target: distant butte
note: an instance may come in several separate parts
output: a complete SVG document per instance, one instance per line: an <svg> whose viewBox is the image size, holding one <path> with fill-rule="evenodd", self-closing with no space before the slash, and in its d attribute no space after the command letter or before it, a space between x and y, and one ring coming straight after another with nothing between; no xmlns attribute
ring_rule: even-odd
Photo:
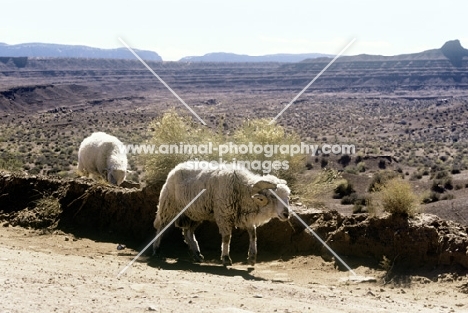
<svg viewBox="0 0 468 313"><path fill-rule="evenodd" d="M444 55L445 56L449 59L453 66L458 67L462 67L462 61L464 56L468 56L468 50L463 48L459 40L453 40L445 43L440 49Z"/></svg>

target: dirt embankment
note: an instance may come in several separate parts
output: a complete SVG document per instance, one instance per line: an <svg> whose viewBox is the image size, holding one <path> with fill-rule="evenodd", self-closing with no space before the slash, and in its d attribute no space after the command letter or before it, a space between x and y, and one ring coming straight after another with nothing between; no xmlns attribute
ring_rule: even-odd
<svg viewBox="0 0 468 313"><path fill-rule="evenodd" d="M101 239L105 236L115 236L133 245L137 249L143 247L154 234L152 223L155 215L161 185L136 189L127 189L109 186L82 179L64 179L7 173L1 172L0 177L0 216L4 226L17 225L28 227L41 227L58 228L69 232L86 233ZM376 264L386 258L395 264L414 267L461 266L468 270L468 227L450 221L446 221L434 215L422 214L413 219L392 216L370 217L367 214L344 216L335 211L322 211L297 208L293 208L305 222L339 254L351 263L368 262ZM293 217L290 223L284 223L274 220L258 229L259 258L286 258L298 255L320 255L326 259L331 259L330 253ZM219 254L220 238L216 225L204 222L197 232L197 237L203 252ZM233 252L246 252L248 244L248 236L245 231L235 230L233 234L232 247ZM179 231L172 229L165 237L163 246L177 245L182 246L183 241Z"/></svg>

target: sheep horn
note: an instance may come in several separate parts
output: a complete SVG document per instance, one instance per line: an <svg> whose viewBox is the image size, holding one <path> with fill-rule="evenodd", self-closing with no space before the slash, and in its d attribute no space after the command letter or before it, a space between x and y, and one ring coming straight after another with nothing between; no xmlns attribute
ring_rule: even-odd
<svg viewBox="0 0 468 313"><path fill-rule="evenodd" d="M272 183L272 182L260 180L252 186L252 195L256 194L260 191L266 189L276 189L277 185L277 184Z"/></svg>

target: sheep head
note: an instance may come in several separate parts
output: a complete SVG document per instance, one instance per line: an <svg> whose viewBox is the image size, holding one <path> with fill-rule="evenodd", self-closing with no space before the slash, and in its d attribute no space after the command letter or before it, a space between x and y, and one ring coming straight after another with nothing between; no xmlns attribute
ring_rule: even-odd
<svg viewBox="0 0 468 313"><path fill-rule="evenodd" d="M118 186L125 180L126 176L126 170L112 169L114 170L109 170L107 174L107 178L110 183Z"/></svg>
<svg viewBox="0 0 468 313"><path fill-rule="evenodd" d="M254 202L260 209L269 211L278 217L281 221L285 221L289 219L289 197L290 191L284 180L281 180L273 176L269 177L263 177L252 186L252 194L251 196ZM281 199L281 201L273 194L268 190L272 189Z"/></svg>

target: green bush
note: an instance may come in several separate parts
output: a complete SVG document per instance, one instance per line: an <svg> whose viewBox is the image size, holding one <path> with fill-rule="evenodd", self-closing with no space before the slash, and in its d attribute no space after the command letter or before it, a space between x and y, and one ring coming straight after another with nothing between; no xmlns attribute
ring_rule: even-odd
<svg viewBox="0 0 468 313"><path fill-rule="evenodd" d="M397 215L408 216L412 217L418 210L418 199L412 190L411 185L406 181L400 178L395 178L386 182L380 192L381 194L382 208L383 206L384 211L391 213L393 215Z"/></svg>

